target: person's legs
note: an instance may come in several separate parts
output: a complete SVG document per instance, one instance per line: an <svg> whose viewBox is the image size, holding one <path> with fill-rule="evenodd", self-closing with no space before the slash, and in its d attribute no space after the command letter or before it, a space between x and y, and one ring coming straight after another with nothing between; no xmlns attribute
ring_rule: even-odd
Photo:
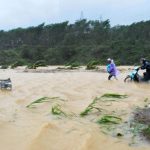
<svg viewBox="0 0 150 150"><path fill-rule="evenodd" d="M146 72L145 71L143 81L147 81L150 80L150 74Z"/></svg>
<svg viewBox="0 0 150 150"><path fill-rule="evenodd" d="M113 75L110 74L108 78L109 81Z"/></svg>

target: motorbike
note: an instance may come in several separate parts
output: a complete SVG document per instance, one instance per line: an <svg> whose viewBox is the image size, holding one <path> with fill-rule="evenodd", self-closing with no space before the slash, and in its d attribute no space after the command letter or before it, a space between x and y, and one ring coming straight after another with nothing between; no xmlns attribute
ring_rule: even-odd
<svg viewBox="0 0 150 150"><path fill-rule="evenodd" d="M128 74L124 80L124 82L134 82L132 81L136 82L140 82L142 79L142 78L138 73L138 72L140 68L139 67L135 67L129 74L129 76Z"/></svg>

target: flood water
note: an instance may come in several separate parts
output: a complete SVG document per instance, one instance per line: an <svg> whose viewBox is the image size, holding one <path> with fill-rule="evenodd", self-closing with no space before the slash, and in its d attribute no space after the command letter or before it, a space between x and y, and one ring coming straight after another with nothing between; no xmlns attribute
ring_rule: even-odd
<svg viewBox="0 0 150 150"><path fill-rule="evenodd" d="M146 84L124 83L123 80L128 73L121 73L118 79L120 80L107 81L107 73L91 72L74 72L42 73L26 73L13 70L0 70L0 78L4 78L11 77L13 87L12 91L0 91L0 149L3 150L105 150L149 150L150 145L143 141L137 141L138 144L134 145L130 145L130 138L127 136L119 138L108 134L104 134L101 130L100 125L96 123L96 119L102 114L95 113L89 115L85 117L80 117L80 113L92 102L95 97L98 97L106 93L115 93L128 95L128 98L118 101L114 101L100 105L101 107L110 112L115 112L122 118L124 122L128 120L132 114L133 110L137 107L143 107L147 104L144 100L147 98L150 99L150 85ZM36 105L36 108L26 108L27 105L37 99L38 99L44 97L60 97L57 99L52 99L51 101ZM51 107L57 103L60 104L62 109L69 115L68 116L56 116L51 113Z"/></svg>

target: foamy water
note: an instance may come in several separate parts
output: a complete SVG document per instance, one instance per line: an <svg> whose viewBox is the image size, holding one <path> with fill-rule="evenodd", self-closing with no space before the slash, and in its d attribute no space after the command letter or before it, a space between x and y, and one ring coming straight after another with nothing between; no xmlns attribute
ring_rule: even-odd
<svg viewBox="0 0 150 150"><path fill-rule="evenodd" d="M120 114L123 119L126 120L137 106L144 107L145 103L143 99L150 98L150 84L125 84L123 80L127 73L120 74L118 81L107 81L107 73L89 72L74 72L42 73L22 73L14 70L0 71L0 72L0 78L5 78L10 77L12 81L13 87L13 91L0 91L0 149L5 150L92 150L131 150L149 150L149 145L140 143L138 146L129 146L129 140L124 138L120 139L101 133L100 126L94 120L99 116L91 115L84 118L80 117L79 115L92 101L95 97L99 97L105 93L113 93L126 94L130 97L124 100L116 102L112 102L107 105L101 106L108 111L115 111ZM26 105L37 99L42 97L59 97L65 101L53 100L46 103L40 104L35 108L26 108ZM60 103L65 112L73 115L70 117L59 116L58 117L51 114L51 107L56 103Z"/></svg>

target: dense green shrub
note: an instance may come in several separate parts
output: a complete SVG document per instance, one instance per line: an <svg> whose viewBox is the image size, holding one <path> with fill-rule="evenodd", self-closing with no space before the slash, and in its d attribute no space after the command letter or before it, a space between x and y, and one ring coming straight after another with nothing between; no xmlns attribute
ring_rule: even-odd
<svg viewBox="0 0 150 150"><path fill-rule="evenodd" d="M28 67L30 69L36 69L38 67L42 67L47 66L45 60L39 60L37 61L33 64L29 64Z"/></svg>
<svg viewBox="0 0 150 150"><path fill-rule="evenodd" d="M88 70L97 69L97 65L100 63L97 61L93 61L95 60L91 61L87 64L86 70L87 69Z"/></svg>
<svg viewBox="0 0 150 150"><path fill-rule="evenodd" d="M19 66L23 66L25 64L24 61L17 61L11 65L12 70L14 68L15 68Z"/></svg>

